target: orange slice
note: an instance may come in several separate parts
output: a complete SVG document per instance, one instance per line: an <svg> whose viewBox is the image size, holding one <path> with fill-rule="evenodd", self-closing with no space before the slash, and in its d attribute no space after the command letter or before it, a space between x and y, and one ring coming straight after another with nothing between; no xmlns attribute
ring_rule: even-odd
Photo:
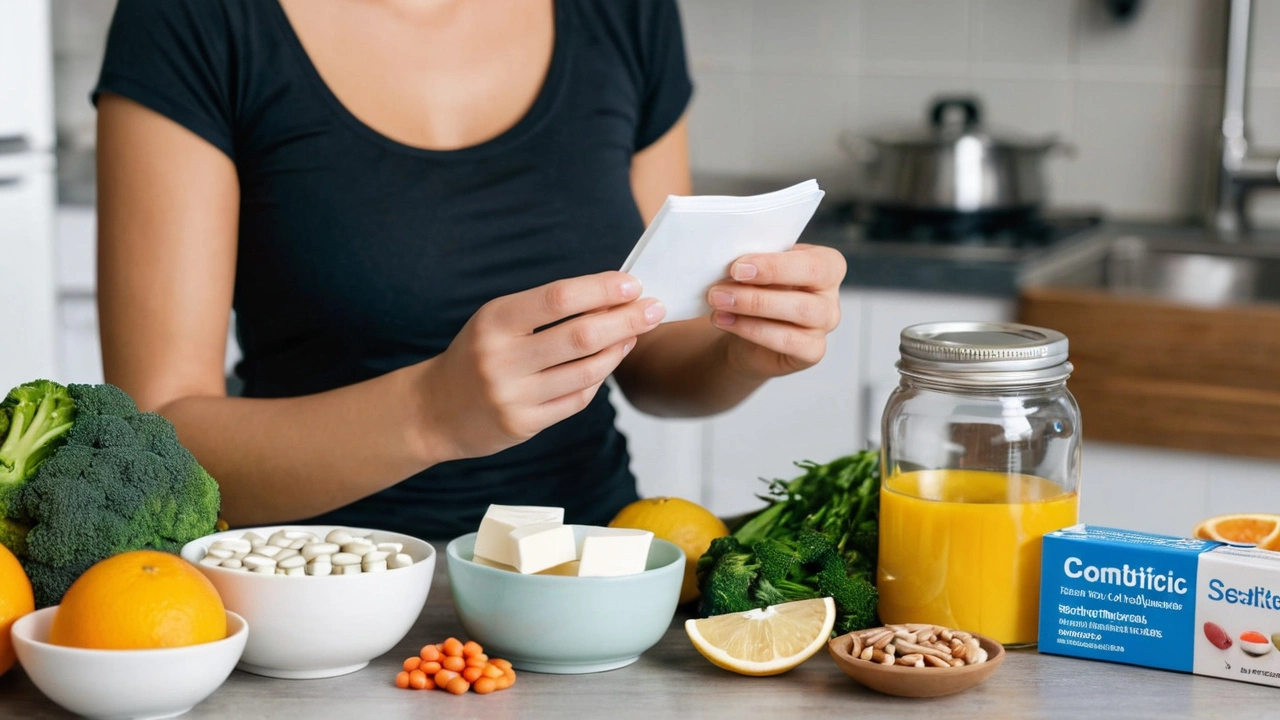
<svg viewBox="0 0 1280 720"><path fill-rule="evenodd" d="M1269 550L1280 550L1280 514L1246 513L1215 516L1200 523L1194 530L1194 536L1201 539L1225 542L1254 544L1261 548Z"/></svg>

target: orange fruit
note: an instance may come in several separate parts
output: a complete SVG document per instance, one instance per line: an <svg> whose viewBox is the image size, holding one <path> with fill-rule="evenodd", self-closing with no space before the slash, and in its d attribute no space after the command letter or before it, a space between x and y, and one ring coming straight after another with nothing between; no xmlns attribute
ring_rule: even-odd
<svg viewBox="0 0 1280 720"><path fill-rule="evenodd" d="M11 625L20 617L34 610L34 599L32 586L19 561L4 545L0 545L0 676L8 671L17 662L10 634Z"/></svg>
<svg viewBox="0 0 1280 720"><path fill-rule="evenodd" d="M164 552L142 550L122 553L98 562L81 575L66 592L51 624L50 642L57 645L99 649L145 649L186 646L224 639L226 635L226 617L223 603L212 583L191 564L179 556Z"/></svg>
<svg viewBox="0 0 1280 720"><path fill-rule="evenodd" d="M653 532L656 537L672 542L684 551L686 562L679 603L683 604L699 597L695 573L697 561L707 550L712 540L729 534L729 530L723 521L708 510L693 502L677 497L656 497L636 501L623 508L610 523L610 527L639 529Z"/></svg>
<svg viewBox="0 0 1280 720"><path fill-rule="evenodd" d="M1280 550L1280 514L1245 513L1214 516L1200 523L1194 530L1194 536L1201 539L1225 542L1254 544L1263 549L1272 550Z"/></svg>

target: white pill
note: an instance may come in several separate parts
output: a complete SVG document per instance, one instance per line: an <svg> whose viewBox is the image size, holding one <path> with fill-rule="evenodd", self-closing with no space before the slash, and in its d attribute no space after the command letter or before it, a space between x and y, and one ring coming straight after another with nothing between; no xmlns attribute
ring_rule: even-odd
<svg viewBox="0 0 1280 720"><path fill-rule="evenodd" d="M387 570L387 560L389 553L378 551L373 551L363 556L361 565L364 572L380 572Z"/></svg>
<svg viewBox="0 0 1280 720"><path fill-rule="evenodd" d="M244 552L248 552L252 547L249 541L242 539L223 539L213 543L211 547L214 549L231 551L231 553Z"/></svg>
<svg viewBox="0 0 1280 720"><path fill-rule="evenodd" d="M389 569L396 569L410 566L413 562L412 557L404 553L397 553L387 559L387 565Z"/></svg>
<svg viewBox="0 0 1280 720"><path fill-rule="evenodd" d="M357 564L342 566L335 565L333 569L333 574L338 575L346 575L361 574L361 566Z"/></svg>
<svg viewBox="0 0 1280 720"><path fill-rule="evenodd" d="M249 569L251 572L259 574L267 574L269 575L277 573L274 564L267 566L261 566Z"/></svg>
<svg viewBox="0 0 1280 720"><path fill-rule="evenodd" d="M314 538L296 538L291 541L289 548L299 550L310 542L314 542Z"/></svg>
<svg viewBox="0 0 1280 720"><path fill-rule="evenodd" d="M217 548L216 547L211 549L207 552L207 556L211 556L220 559L228 559L234 557L234 552L230 550Z"/></svg>
<svg viewBox="0 0 1280 720"><path fill-rule="evenodd" d="M254 549L253 553L267 557L274 557L281 552L282 548L272 545L264 545Z"/></svg>
<svg viewBox="0 0 1280 720"><path fill-rule="evenodd" d="M300 551L289 548L283 548L274 557L278 564L281 560L292 557L300 556Z"/></svg>
<svg viewBox="0 0 1280 720"><path fill-rule="evenodd" d="M288 576L301 576L306 574L305 568L300 566L296 567L290 568L284 571L284 574Z"/></svg>
<svg viewBox="0 0 1280 720"><path fill-rule="evenodd" d="M282 548L287 548L291 545L293 541L287 538L281 538L269 540L267 545Z"/></svg>
<svg viewBox="0 0 1280 720"><path fill-rule="evenodd" d="M267 539L252 531L248 531L242 535L241 539L248 542L252 548L252 546L265 544Z"/></svg>
<svg viewBox="0 0 1280 720"><path fill-rule="evenodd" d="M361 561L361 556L355 554L343 552L339 552L331 556L330 561L335 567L351 566L353 565L358 566Z"/></svg>
<svg viewBox="0 0 1280 720"><path fill-rule="evenodd" d="M235 558L225 560L221 563L221 567L232 569L242 569L243 567L242 560Z"/></svg>
<svg viewBox="0 0 1280 720"><path fill-rule="evenodd" d="M341 545L351 541L352 537L351 533L342 529L336 529L329 532L326 537L327 542Z"/></svg>
<svg viewBox="0 0 1280 720"><path fill-rule="evenodd" d="M212 555L207 555L200 559L199 563L203 565L213 567L220 566L224 560Z"/></svg>
<svg viewBox="0 0 1280 720"><path fill-rule="evenodd" d="M319 556L327 556L341 551L341 547L333 543L310 543L301 548L301 555L309 562L313 559Z"/></svg>
<svg viewBox="0 0 1280 720"><path fill-rule="evenodd" d="M274 568L277 562L272 558L260 555L250 554L242 561L244 566L252 570L255 570L264 567Z"/></svg>
<svg viewBox="0 0 1280 720"><path fill-rule="evenodd" d="M299 568L304 566L306 562L299 554L277 561L277 566L284 569Z"/></svg>
<svg viewBox="0 0 1280 720"><path fill-rule="evenodd" d="M341 552L354 554L362 557L367 554L376 551L375 547L372 543L356 540L341 545Z"/></svg>
<svg viewBox="0 0 1280 720"><path fill-rule="evenodd" d="M327 562L322 563L313 563L306 565L305 569L306 575L319 576L326 576L332 574L332 565Z"/></svg>
<svg viewBox="0 0 1280 720"><path fill-rule="evenodd" d="M396 554L401 553L403 549L403 543L388 542L384 543L378 543L375 548L380 551L387 552L393 555Z"/></svg>

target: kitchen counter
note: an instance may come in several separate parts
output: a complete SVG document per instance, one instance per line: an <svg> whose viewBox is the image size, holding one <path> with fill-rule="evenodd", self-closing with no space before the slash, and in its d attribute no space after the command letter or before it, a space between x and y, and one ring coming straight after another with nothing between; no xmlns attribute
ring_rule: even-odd
<svg viewBox="0 0 1280 720"><path fill-rule="evenodd" d="M630 667L595 675L559 676L522 672L512 689L487 696L401 690L391 683L403 660L424 644L463 634L452 608L442 552L431 594L415 627L401 645L360 672L336 678L308 681L275 680L235 671L225 685L183 718L309 718L343 720L362 718L482 717L562 720L566 718L723 718L727 720L778 717L947 717L1124 718L1221 718L1229 707L1263 708L1275 702L1280 690L1257 685L1112 664L1041 655L1030 649L1011 652L1000 669L985 683L961 694L928 700L909 700L882 696L861 687L841 673L824 650L791 673L770 678L747 678L717 669L699 655L685 637L680 614L662 641ZM72 717L43 697L18 668L0 678L0 718L46 719Z"/></svg>

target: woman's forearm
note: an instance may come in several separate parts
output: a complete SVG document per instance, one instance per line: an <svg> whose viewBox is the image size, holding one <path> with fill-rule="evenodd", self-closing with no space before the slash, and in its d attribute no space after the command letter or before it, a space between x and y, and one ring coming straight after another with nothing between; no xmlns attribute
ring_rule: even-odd
<svg viewBox="0 0 1280 720"><path fill-rule="evenodd" d="M304 519L342 506L383 489L446 458L421 432L421 414L413 399L420 396L421 366L413 366L361 383L313 395L281 399L260 399L190 396L172 400L156 410L175 423L181 441L221 485L223 517L233 525L253 525Z"/></svg>
<svg viewBox="0 0 1280 720"><path fill-rule="evenodd" d="M727 360L729 345L736 339L709 325L705 318L665 324L639 340L635 349L614 375L630 403L645 413L662 417L701 417L730 410L762 385L766 378L746 375L734 369Z"/></svg>

